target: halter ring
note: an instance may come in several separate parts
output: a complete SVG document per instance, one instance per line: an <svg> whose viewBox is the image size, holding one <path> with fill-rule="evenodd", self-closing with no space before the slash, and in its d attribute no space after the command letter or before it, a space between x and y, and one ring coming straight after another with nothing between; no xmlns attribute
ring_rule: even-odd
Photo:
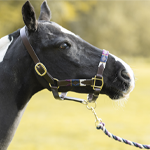
<svg viewBox="0 0 150 150"><path fill-rule="evenodd" d="M54 79L53 77L54 81L58 82L59 80L55 78ZM49 82L49 86L52 87L52 86ZM59 86L57 86L57 89L59 89Z"/></svg>
<svg viewBox="0 0 150 150"><path fill-rule="evenodd" d="M96 101L92 104L94 104L94 108L93 106L89 106L89 103L88 100L86 106L88 110L92 110L95 109L97 104ZM91 104L91 103L90 102L90 104Z"/></svg>

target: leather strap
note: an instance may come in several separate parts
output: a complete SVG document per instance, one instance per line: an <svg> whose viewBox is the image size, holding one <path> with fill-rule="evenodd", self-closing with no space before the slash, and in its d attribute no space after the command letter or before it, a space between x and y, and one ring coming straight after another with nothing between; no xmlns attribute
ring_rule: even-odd
<svg viewBox="0 0 150 150"><path fill-rule="evenodd" d="M24 27L20 30L20 34L25 47L26 47L27 50L33 60L35 64L39 63L40 61L33 49L28 40L25 32L25 27Z"/></svg>
<svg viewBox="0 0 150 150"><path fill-rule="evenodd" d="M68 79L66 80L59 80L57 84L59 85L57 86L89 86L93 85L93 80L91 79Z"/></svg>
<svg viewBox="0 0 150 150"><path fill-rule="evenodd" d="M33 60L35 64L35 65L39 63L38 67L37 65L37 69L40 74L43 74L45 71L42 66L43 65L39 65L41 64L42 64L39 59L31 45L28 40L26 35L25 28L24 26L20 31L20 35L24 45L26 48L28 52ZM54 80L52 76L46 71L46 72L43 76L46 80L48 83L53 84L54 84Z"/></svg>

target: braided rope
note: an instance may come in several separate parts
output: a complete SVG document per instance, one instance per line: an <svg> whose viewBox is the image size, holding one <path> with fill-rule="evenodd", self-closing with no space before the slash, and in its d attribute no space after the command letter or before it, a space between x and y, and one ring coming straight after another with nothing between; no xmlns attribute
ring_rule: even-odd
<svg viewBox="0 0 150 150"><path fill-rule="evenodd" d="M144 145L130 141L119 137L114 135L107 131L109 130L106 130L105 125L103 122L102 122L100 122L96 127L99 131L100 129L109 137L117 141L122 142L126 144L131 145L137 147L141 149L150 149L150 145Z"/></svg>

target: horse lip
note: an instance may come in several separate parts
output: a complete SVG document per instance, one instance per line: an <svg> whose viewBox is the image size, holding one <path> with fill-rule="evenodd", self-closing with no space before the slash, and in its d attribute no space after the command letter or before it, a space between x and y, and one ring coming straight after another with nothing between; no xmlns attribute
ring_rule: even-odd
<svg viewBox="0 0 150 150"><path fill-rule="evenodd" d="M128 93L123 94L123 98L129 98L129 96L130 92Z"/></svg>
<svg viewBox="0 0 150 150"><path fill-rule="evenodd" d="M123 98L128 98L130 94L133 90L134 89L134 85L130 85L129 89L127 91L123 91Z"/></svg>
<svg viewBox="0 0 150 150"><path fill-rule="evenodd" d="M124 99L128 99L130 94L133 90L134 89L134 85L130 84L129 88L126 90L122 91L118 90L113 92L117 93L114 95L119 95L117 97L119 98L113 98L117 96L113 96L109 98L119 100L126 98Z"/></svg>

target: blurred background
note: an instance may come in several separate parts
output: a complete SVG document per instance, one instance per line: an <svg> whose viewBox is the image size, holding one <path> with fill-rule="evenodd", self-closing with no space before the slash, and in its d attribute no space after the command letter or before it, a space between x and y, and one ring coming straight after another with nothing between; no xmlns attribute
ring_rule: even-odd
<svg viewBox="0 0 150 150"><path fill-rule="evenodd" d="M91 1L59 0L54 1L49 0L48 3L50 7L52 14L52 21L54 21L66 28L77 34L92 44L100 48L104 48L109 50L113 53L118 55L129 56L133 56L135 57L140 56L149 57L150 53L149 49L150 45L149 39L150 33L149 26L150 28L150 2L142 0L143 1L95 1ZM18 1L10 0L0 0L0 37L1 37L16 30L24 25L22 20L21 9L26 0L16 0ZM43 0L30 0L34 6L38 18L40 11L40 6Z"/></svg>
<svg viewBox="0 0 150 150"><path fill-rule="evenodd" d="M93 0L89 1L71 0L47 0L51 10L52 16L51 20L70 30L85 40L97 47L106 49L126 61L131 67L135 73L136 83L135 89L131 94L128 102L122 101L115 102L110 100L107 96L101 95L97 101L98 105L96 111L98 116L102 118L105 123L108 130L114 134L127 139L145 144L150 144L150 121L149 117L150 111L150 49L150 1L138 0L129 1L124 0L116 1L112 0L100 1ZM78 104L71 102L62 102L54 100L52 94L46 90L45 90L33 96L25 112L14 138L8 150L46 150L50 149L61 150L77 150L81 149L92 150L90 149L96 150L100 149L105 150L126 150L137 149L115 141L114 141L105 136L102 132L95 129L94 120L95 119L92 113L86 109L85 105ZM0 0L0 38L11 33L19 28L25 26L22 20L21 9L22 5L27 1L23 0ZM38 18L40 11L40 6L43 1L41 0L30 0L35 9L37 17ZM86 95L76 95L86 99ZM75 96L75 93L71 93L70 96Z"/></svg>

